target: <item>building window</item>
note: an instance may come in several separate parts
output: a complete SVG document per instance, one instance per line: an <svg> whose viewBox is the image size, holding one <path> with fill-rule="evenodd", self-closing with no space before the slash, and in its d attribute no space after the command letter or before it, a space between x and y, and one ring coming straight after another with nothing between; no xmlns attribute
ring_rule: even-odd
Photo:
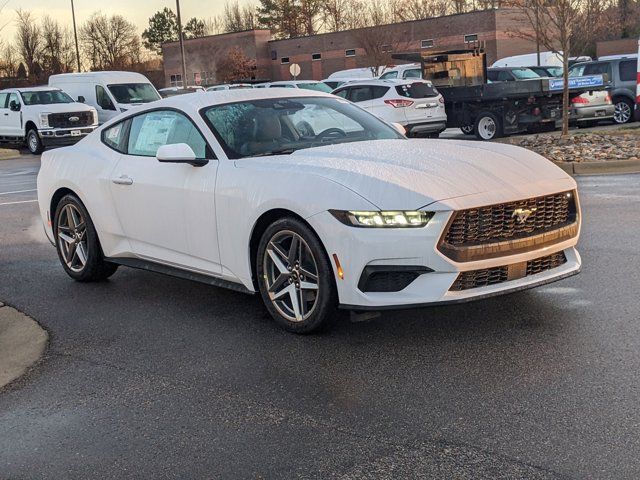
<svg viewBox="0 0 640 480"><path fill-rule="evenodd" d="M289 64L290 62L289 57L282 57L281 60L281 64Z"/></svg>
<svg viewBox="0 0 640 480"><path fill-rule="evenodd" d="M421 48L424 49L429 48L433 48L434 46L434 40L432 39L428 39L426 40L421 40Z"/></svg>
<svg viewBox="0 0 640 480"><path fill-rule="evenodd" d="M356 56L356 50L354 49L348 49L346 50L345 51L345 57L352 57Z"/></svg>
<svg viewBox="0 0 640 480"><path fill-rule="evenodd" d="M381 46L381 52L384 53L388 53L392 52L392 46L388 44L386 44Z"/></svg>
<svg viewBox="0 0 640 480"><path fill-rule="evenodd" d="M275 51L271 51L271 60L276 60L277 58L277 51L273 50Z"/></svg>
<svg viewBox="0 0 640 480"><path fill-rule="evenodd" d="M182 76L179 74L175 74L177 75L171 75L170 78L170 86L173 87L178 87L182 86Z"/></svg>
<svg viewBox="0 0 640 480"><path fill-rule="evenodd" d="M321 60L322 56L321 57L321 53L313 53L311 56L313 61Z"/></svg>
<svg viewBox="0 0 640 480"><path fill-rule="evenodd" d="M467 34L469 35L464 35L464 42L467 43L472 43L478 41L478 35L476 34Z"/></svg>

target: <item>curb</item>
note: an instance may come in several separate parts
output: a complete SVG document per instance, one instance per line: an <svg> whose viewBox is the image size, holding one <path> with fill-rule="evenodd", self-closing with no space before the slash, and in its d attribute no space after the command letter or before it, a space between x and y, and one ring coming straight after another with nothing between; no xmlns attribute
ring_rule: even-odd
<svg viewBox="0 0 640 480"><path fill-rule="evenodd" d="M0 149L0 160L2 160L20 157L20 151L15 149Z"/></svg>
<svg viewBox="0 0 640 480"><path fill-rule="evenodd" d="M36 321L15 309L0 302L0 390L26 373L28 369L40 359L48 343L48 334Z"/></svg>
<svg viewBox="0 0 640 480"><path fill-rule="evenodd" d="M611 160L613 161L599 162L570 162L554 163L570 175L589 175L610 174L633 173L640 173L640 160Z"/></svg>

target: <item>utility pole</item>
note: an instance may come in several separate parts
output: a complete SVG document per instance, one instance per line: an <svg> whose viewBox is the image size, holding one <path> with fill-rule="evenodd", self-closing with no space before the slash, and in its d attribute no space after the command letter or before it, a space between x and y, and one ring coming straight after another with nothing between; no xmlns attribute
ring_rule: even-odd
<svg viewBox="0 0 640 480"><path fill-rule="evenodd" d="M81 71L80 58L78 42L76 23L75 17L74 0L71 0L72 17L73 21L73 27L75 43L76 55L78 73L79 72Z"/></svg>
<svg viewBox="0 0 640 480"><path fill-rule="evenodd" d="M537 66L541 66L540 43L540 27L539 10L539 6L536 1L535 8L535 20L536 24L535 26L536 42L537 62Z"/></svg>
<svg viewBox="0 0 640 480"><path fill-rule="evenodd" d="M181 16L180 9L180 0L176 0L177 18L179 39L180 49L181 51L182 69L183 88L187 88L188 83L187 82L186 63L184 45L182 30Z"/></svg>

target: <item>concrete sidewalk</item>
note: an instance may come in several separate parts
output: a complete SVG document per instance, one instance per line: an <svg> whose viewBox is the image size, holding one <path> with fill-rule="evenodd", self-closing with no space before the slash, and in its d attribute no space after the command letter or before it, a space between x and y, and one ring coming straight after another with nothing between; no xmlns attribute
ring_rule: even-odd
<svg viewBox="0 0 640 480"><path fill-rule="evenodd" d="M25 373L29 367L39 360L46 347L48 339L48 334L37 322L13 308L0 303L0 389Z"/></svg>

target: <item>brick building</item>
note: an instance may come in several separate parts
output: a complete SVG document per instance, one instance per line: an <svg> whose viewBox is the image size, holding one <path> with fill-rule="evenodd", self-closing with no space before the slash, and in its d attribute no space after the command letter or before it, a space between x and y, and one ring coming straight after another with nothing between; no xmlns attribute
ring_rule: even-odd
<svg viewBox="0 0 640 480"><path fill-rule="evenodd" d="M621 55L636 54L638 49L638 38L626 38L617 40L601 41L597 42L596 47L597 57L600 57L610 55Z"/></svg>
<svg viewBox="0 0 640 480"><path fill-rule="evenodd" d="M250 58L255 60L257 65L256 77L268 80L290 79L289 65L296 62L302 68L299 78L320 80L339 70L373 66L371 50L364 47L374 42L379 42L378 48L388 52L412 52L428 50L436 51L465 48L471 42L480 41L484 43L489 64L502 57L535 52L535 43L521 38L533 32L519 11L508 9L498 9L466 13L353 30L280 40L270 40L270 30L256 30L198 38L185 41L188 83L216 84L216 63L231 47L238 46ZM181 78L179 42L171 42L163 45L165 75L166 85L176 85Z"/></svg>

